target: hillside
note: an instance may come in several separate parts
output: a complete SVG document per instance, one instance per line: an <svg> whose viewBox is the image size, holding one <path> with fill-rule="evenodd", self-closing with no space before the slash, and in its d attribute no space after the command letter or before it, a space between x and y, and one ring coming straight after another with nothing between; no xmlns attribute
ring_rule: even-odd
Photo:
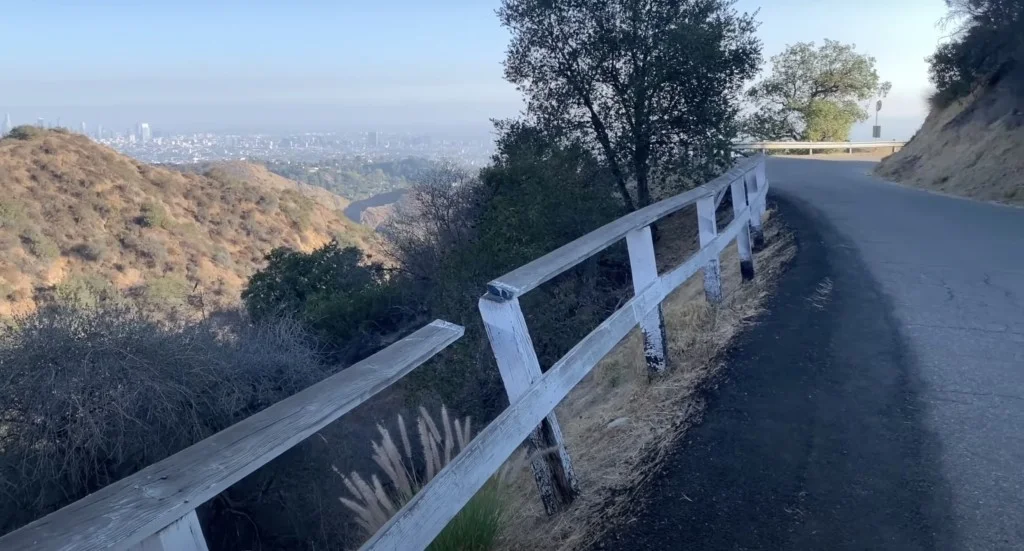
<svg viewBox="0 0 1024 551"><path fill-rule="evenodd" d="M984 200L1024 205L1024 74L1019 71L1009 73L944 108L933 109L920 130L902 150L882 161L876 170L877 175L917 187Z"/></svg>
<svg viewBox="0 0 1024 551"><path fill-rule="evenodd" d="M0 316L23 312L54 296L70 296L87 301L115 291L137 298L144 304L158 308L187 303L208 308L235 303L248 276L263 262L264 255L278 245L309 251L333 238L368 249L372 232L346 219L340 211L348 202L325 191L298 184L275 175L260 166L235 163L207 167L205 174L186 173L136 162L82 136L56 131L28 129L0 141L0 182L4 192L0 200Z"/></svg>

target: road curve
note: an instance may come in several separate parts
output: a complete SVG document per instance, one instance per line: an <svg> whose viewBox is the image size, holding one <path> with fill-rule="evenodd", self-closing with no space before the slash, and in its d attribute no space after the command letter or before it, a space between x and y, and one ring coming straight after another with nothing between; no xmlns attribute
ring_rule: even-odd
<svg viewBox="0 0 1024 551"><path fill-rule="evenodd" d="M768 169L771 190L786 223L794 230L800 249L761 322L738 338L723 379L709 393L705 419L679 442L652 483L643 490L632 519L595 545L601 549L1024 549L1024 210L932 194L884 182L870 175L874 162L770 159Z"/></svg>

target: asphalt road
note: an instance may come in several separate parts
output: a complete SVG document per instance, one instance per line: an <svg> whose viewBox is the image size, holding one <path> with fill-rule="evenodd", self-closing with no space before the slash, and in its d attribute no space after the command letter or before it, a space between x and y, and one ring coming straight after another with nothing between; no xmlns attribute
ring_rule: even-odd
<svg viewBox="0 0 1024 551"><path fill-rule="evenodd" d="M925 193L883 182L869 175L874 163L785 159L772 159L767 170L774 197L785 221L795 231L800 251L760 323L739 337L722 379L710 391L703 423L691 429L670 454L660 473L643 489L632 519L596 545L602 549L1024 549L1024 210Z"/></svg>

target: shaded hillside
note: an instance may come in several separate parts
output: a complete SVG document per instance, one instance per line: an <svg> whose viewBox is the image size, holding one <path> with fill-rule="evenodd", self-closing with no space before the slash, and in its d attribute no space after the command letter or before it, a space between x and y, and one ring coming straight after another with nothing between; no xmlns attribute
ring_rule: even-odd
<svg viewBox="0 0 1024 551"><path fill-rule="evenodd" d="M191 302L193 306L212 307L236 302L247 277L262 263L265 253L280 245L308 251L336 237L342 243L367 247L371 232L347 220L338 208L348 203L321 190L311 191L260 168L238 163L209 169L205 175L185 173L140 163L77 134L16 128L15 136L0 140L0 251L0 316L30 310L40 302L59 295L88 300L112 292L123 292L155 307Z"/></svg>
<svg viewBox="0 0 1024 551"><path fill-rule="evenodd" d="M944 108L933 109L920 130L902 150L882 161L876 170L880 176L917 187L984 200L1024 205L1024 70L1003 72L964 99L956 101Z"/></svg>

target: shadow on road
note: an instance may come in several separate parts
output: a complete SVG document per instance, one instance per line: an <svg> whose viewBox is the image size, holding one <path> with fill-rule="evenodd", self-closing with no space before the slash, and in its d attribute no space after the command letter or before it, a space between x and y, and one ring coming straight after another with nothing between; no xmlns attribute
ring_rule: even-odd
<svg viewBox="0 0 1024 551"><path fill-rule="evenodd" d="M826 221L815 217L812 209L790 198L776 204L784 220L795 232L800 250L758 323L739 337L728 357L724 375L708 393L708 404L703 423L687 431L647 488L640 489L635 513L595 546L600 549L956 549L952 528L949 486L940 474L937 438L923 424L917 372L892 315L890 305L852 247Z"/></svg>

